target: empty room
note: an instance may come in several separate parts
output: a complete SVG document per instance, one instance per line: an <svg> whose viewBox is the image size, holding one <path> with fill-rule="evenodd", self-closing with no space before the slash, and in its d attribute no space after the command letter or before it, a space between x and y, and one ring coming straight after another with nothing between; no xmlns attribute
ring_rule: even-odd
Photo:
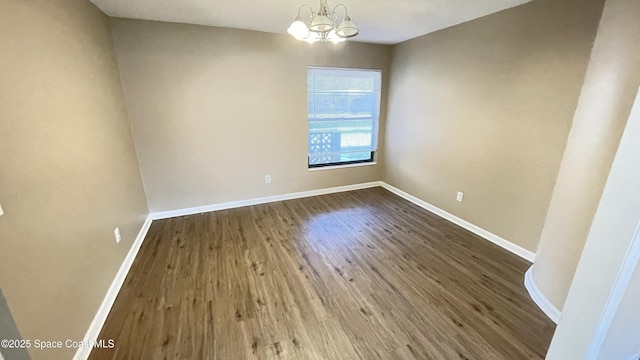
<svg viewBox="0 0 640 360"><path fill-rule="evenodd" d="M343 0L234 0L0 0L0 360L205 359L367 360L462 359L640 360L640 63L640 1L636 0Z"/></svg>

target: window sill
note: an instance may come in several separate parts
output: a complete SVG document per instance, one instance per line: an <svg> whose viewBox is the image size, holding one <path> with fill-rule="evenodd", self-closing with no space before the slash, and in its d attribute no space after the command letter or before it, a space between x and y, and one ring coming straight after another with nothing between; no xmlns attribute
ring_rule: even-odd
<svg viewBox="0 0 640 360"><path fill-rule="evenodd" d="M308 171L312 172L317 171L348 168L355 167L368 166L377 165L377 162L366 162L364 163L360 163L350 164L340 165L328 166L320 167L308 168Z"/></svg>

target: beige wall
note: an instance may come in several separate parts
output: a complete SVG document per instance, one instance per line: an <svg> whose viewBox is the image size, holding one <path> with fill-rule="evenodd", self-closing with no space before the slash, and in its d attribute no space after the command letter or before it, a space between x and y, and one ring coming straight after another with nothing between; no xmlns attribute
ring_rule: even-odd
<svg viewBox="0 0 640 360"><path fill-rule="evenodd" d="M88 1L68 0L6 0L0 2L0 180L0 202L6 213L0 217L0 285L20 331L24 339L61 340L82 340L103 298L148 212L133 146L107 18ZM31 349L32 359L70 359L76 350L42 351ZM115 244L113 230L117 225L122 230L123 242Z"/></svg>
<svg viewBox="0 0 640 360"><path fill-rule="evenodd" d="M573 0L561 1L540 0L405 42L393 48L386 145L384 156L384 180L426 201L531 251L536 249L584 75L602 4L601 0L579 1ZM456 202L456 191L465 192L464 203Z"/></svg>
<svg viewBox="0 0 640 360"><path fill-rule="evenodd" d="M601 352L592 353L587 351L593 338L597 333L614 335L624 324L619 321L632 321L639 318L638 307L638 293L635 293L636 302L630 306L625 301L630 299L624 296L610 327L599 327L601 317L607 305L612 290L619 276L621 268L628 254L637 256L640 237L638 233L640 222L640 168L639 164L640 144L640 103L639 82L633 92L639 94L635 101L634 110L629 118L599 203L570 289L565 303L561 319L553 339L547 356L547 360L628 360L639 347L638 322L631 323L626 333L620 334L617 343L611 343L612 339L607 336ZM633 15L640 13L640 1L607 0L601 27L612 25L611 29L621 26L630 29L637 26ZM633 55L630 59L635 59L636 67L640 67L640 58ZM637 283L631 285L626 291L637 291ZM637 37L640 32L636 30L625 34ZM606 36L611 33L603 28L599 35ZM635 248L633 252L628 252L633 243ZM633 260L628 265L633 269ZM632 299L635 294L627 293ZM630 281L638 281L637 276Z"/></svg>
<svg viewBox="0 0 640 360"><path fill-rule="evenodd" d="M631 108L640 79L640 23L636 20L640 12L638 8L633 11L625 9L638 1L614 0L608 2L599 27L578 105L542 234L533 271L533 278L542 292L558 309L562 308L578 262L619 142Z"/></svg>
<svg viewBox="0 0 640 360"><path fill-rule="evenodd" d="M381 176L380 165L310 172L307 168L307 132L306 65L314 65L383 69L383 84L387 83L390 47L357 43L310 45L287 36L249 31L137 20L112 19L112 29L148 202L151 212L177 209L378 180ZM271 174L272 184L266 185L263 177ZM381 113L381 128L384 129L384 104ZM383 88L382 104L386 103L386 92Z"/></svg>
<svg viewBox="0 0 640 360"><path fill-rule="evenodd" d="M532 251L536 249L584 79L603 0L540 0L393 46L356 43L307 45L283 35L198 26L108 18L87 1L12 0L0 2L0 135L0 201L6 214L0 218L0 284L24 339L81 340L147 213L145 194L151 211L162 211L371 181L382 180ZM309 172L307 168L306 65L372 68L383 70L379 165ZM30 353L36 359L70 358L72 350ZM549 263L575 268L576 251L566 261L551 256ZM634 67L626 47L621 50L619 66ZM118 245L113 239L113 227L120 226L124 240ZM465 202L455 202L456 191L465 191ZM580 182L573 177L558 180L568 186ZM590 63L612 65L613 57ZM387 85L389 89L389 115L386 121ZM628 92L621 92L619 101L628 102ZM264 184L265 174L272 175L272 184ZM573 150L588 149L588 141ZM549 254L559 242L550 242ZM608 74L603 66L599 81Z"/></svg>

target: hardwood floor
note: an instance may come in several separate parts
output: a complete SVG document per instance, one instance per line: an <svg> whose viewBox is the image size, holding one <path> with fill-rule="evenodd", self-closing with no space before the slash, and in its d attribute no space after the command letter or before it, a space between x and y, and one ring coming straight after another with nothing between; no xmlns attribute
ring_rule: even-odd
<svg viewBox="0 0 640 360"><path fill-rule="evenodd" d="M397 359L544 359L555 326L531 301L523 285L523 275L530 264L483 239L380 188L368 189L154 221L102 331L100 339L115 339L114 349L93 349L90 359Z"/></svg>

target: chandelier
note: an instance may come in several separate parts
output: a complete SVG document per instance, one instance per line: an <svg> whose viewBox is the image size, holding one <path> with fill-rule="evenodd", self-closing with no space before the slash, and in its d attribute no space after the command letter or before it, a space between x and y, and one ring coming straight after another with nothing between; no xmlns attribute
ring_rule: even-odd
<svg viewBox="0 0 640 360"><path fill-rule="evenodd" d="M326 0L320 0L320 9L316 12L308 5L302 5L298 10L298 14L294 21L288 29L287 32L295 38L301 40L311 43L318 41L330 41L336 43L341 42L348 38L358 35L359 31L348 15L346 6L343 4L338 4L331 11ZM301 11L305 8L309 10L310 14L306 21L302 20ZM344 10L344 17L340 17L335 11L341 6Z"/></svg>

